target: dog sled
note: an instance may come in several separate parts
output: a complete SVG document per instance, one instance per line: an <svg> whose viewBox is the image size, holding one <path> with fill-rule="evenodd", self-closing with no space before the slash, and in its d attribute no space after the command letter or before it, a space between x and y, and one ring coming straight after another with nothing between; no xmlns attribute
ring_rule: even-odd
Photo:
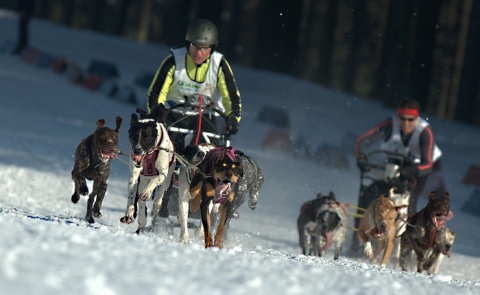
<svg viewBox="0 0 480 295"><path fill-rule="evenodd" d="M214 106L211 98L204 95L193 95L185 98L183 103L175 104L168 108L167 123L167 129L172 139L177 145L175 150L180 151L188 145L195 146L203 142L216 144L216 146L230 146L230 135L226 128L227 117L221 110ZM184 143L183 145L177 143Z"/></svg>
<svg viewBox="0 0 480 295"><path fill-rule="evenodd" d="M170 136L175 145L176 153L180 154L180 157L177 156L177 162L181 165L186 165L192 167L186 158L182 156L182 152L187 146L194 147L202 143L214 144L216 146L231 146L230 134L227 130L226 126L227 116L221 110L214 106L211 98L204 95L193 95L184 98L182 103L173 104L169 106L168 111L166 126ZM178 184L173 180L164 197L159 216L164 218L172 216L176 218L179 212L179 199ZM200 211L193 214L189 212L189 218L201 220ZM167 225L171 231L173 226L177 226L177 221L173 224ZM198 225L189 222L190 229ZM178 180L178 168L174 177Z"/></svg>

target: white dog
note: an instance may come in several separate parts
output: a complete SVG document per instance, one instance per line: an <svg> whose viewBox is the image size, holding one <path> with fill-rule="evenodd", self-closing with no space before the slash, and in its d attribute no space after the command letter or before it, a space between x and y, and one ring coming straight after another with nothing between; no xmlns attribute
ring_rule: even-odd
<svg viewBox="0 0 480 295"><path fill-rule="evenodd" d="M161 122L162 118L156 118L148 114L142 110L137 109L141 116L139 121L137 114L132 114L131 124L129 132L129 140L131 144L131 155L129 163L131 175L128 186L129 192L125 216L120 219L121 222L129 224L134 221L137 211L137 201L138 203L138 228L136 232L139 233L145 228L147 220L146 213L146 202L151 199L153 191L156 190L153 207L151 214L153 218L152 224L154 224L162 202L164 193L169 186L173 172L175 168L175 160L174 147L165 127Z"/></svg>

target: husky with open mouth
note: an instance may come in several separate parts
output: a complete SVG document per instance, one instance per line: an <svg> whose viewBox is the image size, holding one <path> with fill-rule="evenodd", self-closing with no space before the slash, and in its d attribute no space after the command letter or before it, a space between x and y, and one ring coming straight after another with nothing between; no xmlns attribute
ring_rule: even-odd
<svg viewBox="0 0 480 295"><path fill-rule="evenodd" d="M430 263L425 264L427 258L427 252L431 249L431 254L429 259L435 260L437 256L445 251L445 233L446 229L445 222L453 218L453 214L450 208L449 194L447 193L441 196L437 197L435 192L431 192L429 196L429 201L424 208L409 218L407 228L401 238L401 243L400 266L405 272L408 269L407 264L408 257L413 249L417 259L417 271L420 273L432 266Z"/></svg>

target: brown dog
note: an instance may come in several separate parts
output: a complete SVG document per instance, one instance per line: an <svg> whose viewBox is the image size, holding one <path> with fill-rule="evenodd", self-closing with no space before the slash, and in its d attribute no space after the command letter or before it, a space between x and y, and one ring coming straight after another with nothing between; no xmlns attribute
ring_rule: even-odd
<svg viewBox="0 0 480 295"><path fill-rule="evenodd" d="M193 199L190 206L191 213L195 213L200 208L202 223L204 229L205 243L205 248L214 247L223 248L226 224L232 213L233 204L238 187L237 182L239 177L243 175L241 164L236 157L232 147L216 147L208 152L204 159L198 167L199 171L195 175L190 185L190 193ZM213 240L211 225L211 219L209 207L211 202L220 204L219 208L220 218L215 237Z"/></svg>
<svg viewBox="0 0 480 295"><path fill-rule="evenodd" d="M93 189L89 196L87 204L87 212L85 218L89 223L94 223L93 215L98 218L102 216L101 211L101 206L107 190L107 181L110 171L110 160L116 158L115 153L119 152L118 143L118 132L122 122L122 117L116 116L116 130L105 127L105 119L96 120L97 128L94 133L84 139L78 146L75 153L75 160L74 167L71 173L75 185L75 189L71 199L72 203L76 203L80 200L80 195L87 195L89 191L85 180L93 180Z"/></svg>
<svg viewBox="0 0 480 295"><path fill-rule="evenodd" d="M364 251L365 256L370 259L374 263L376 263L376 258L381 251L384 250L381 266L385 267L390 259L394 245L394 241L396 230L395 220L397 216L396 206L391 199L382 195L371 203L360 220L358 233L357 234L359 240L365 244ZM371 240L377 240L378 244L374 252L372 254L372 249Z"/></svg>
<svg viewBox="0 0 480 295"><path fill-rule="evenodd" d="M424 270L428 270L432 264L445 249L445 240L446 232L445 222L454 216L450 209L449 194L445 193L443 196L437 197L435 192L431 192L429 196L429 201L425 207L417 213L410 217L405 233L401 237L400 267L405 271L407 270L407 260L413 249L417 259L417 271L421 273ZM427 257L432 263L426 263ZM431 255L427 255L431 249Z"/></svg>

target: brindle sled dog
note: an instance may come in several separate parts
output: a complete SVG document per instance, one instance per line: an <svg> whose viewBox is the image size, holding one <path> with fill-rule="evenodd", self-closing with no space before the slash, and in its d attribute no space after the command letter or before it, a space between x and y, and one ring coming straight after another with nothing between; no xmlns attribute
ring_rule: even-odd
<svg viewBox="0 0 480 295"><path fill-rule="evenodd" d="M105 126L105 119L96 120L97 128L94 133L81 141L76 150L74 167L71 173L75 185L75 189L71 199L72 203L77 203L82 195L88 195L89 191L85 180L93 180L93 189L88 198L87 207L87 212L85 218L89 223L94 223L94 216L98 218L102 217L101 210L101 206L107 190L107 181L110 171L110 160L116 158L116 154L120 151L118 145L118 133L123 119L117 115L116 120L116 128L113 130Z"/></svg>

